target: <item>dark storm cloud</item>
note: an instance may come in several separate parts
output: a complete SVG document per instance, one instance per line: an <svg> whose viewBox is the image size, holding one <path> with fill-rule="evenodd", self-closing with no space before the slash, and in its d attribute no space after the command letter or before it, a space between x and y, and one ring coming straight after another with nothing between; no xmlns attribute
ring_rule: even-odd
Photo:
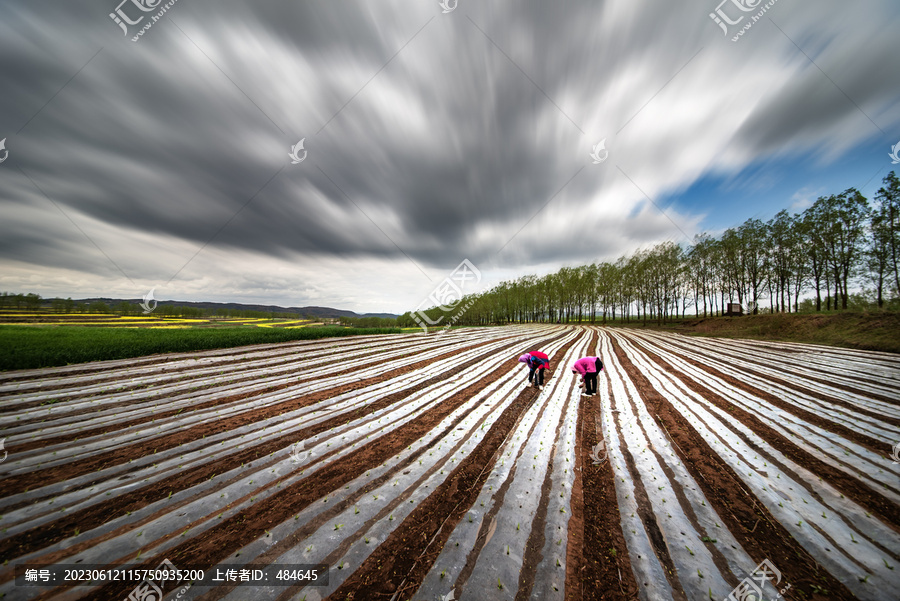
<svg viewBox="0 0 900 601"><path fill-rule="evenodd" d="M886 112L898 102L895 82L900 81L900 62L897 58L896 32L886 27L877 27L866 32L864 36L845 35L827 40L815 35L803 40L810 49L805 55L796 49L792 61L800 67L788 85L781 87L736 133L749 150L762 156L777 152L785 146L786 131L795 140L811 145L819 143L822 132L841 126L873 136L885 133L896 119L896 113ZM828 147L818 148L817 155L828 155L833 149ZM788 38L781 43L793 45ZM788 28L788 35L794 32Z"/></svg>
<svg viewBox="0 0 900 601"><path fill-rule="evenodd" d="M135 44L109 18L116 0L30 2L15 0L0 5L0 138L7 136L12 159L0 167L0 201L9 218L0 227L2 257L39 266L106 273L115 270L93 246L96 242L131 278L171 278L197 250L231 256L237 265L251 255L287 262L311 255L358 261L389 261L415 271L404 253L420 266L453 266L462 258L527 270L529 265L588 261L624 254L645 243L693 234L701 218L667 207L665 215L645 199L688 187L706 168L737 169L768 154L814 151L859 143L868 122L853 103L865 109L883 129L899 120L895 110L898 57L885 30L874 35L836 0L809 7L783 1L776 18L853 99L850 103L775 27L758 27L737 45L722 39L705 6L688 8L668 2L465 2L445 16L435 1L258 3L180 0ZM609 162L592 166L588 152L601 138L608 138ZM896 23L896 8L873 0L868 16ZM291 165L288 150L303 137L309 154L303 164ZM829 17L843 19L844 31L827 24ZM725 159L716 155L725 145L735 150ZM80 258L71 250L80 243L88 249ZM271 281L263 273L246 283Z"/></svg>

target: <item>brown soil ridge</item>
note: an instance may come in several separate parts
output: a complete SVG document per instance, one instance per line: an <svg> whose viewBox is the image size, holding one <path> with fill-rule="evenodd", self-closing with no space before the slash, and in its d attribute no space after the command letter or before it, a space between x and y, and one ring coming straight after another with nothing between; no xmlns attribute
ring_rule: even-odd
<svg viewBox="0 0 900 601"><path fill-rule="evenodd" d="M478 497L504 443L538 395L531 387L520 392L516 400L507 407L479 443L441 485L419 505L404 521L328 599L359 601L373 599L383 599L398 592L397 599L409 599L419 587L458 523ZM558 352L561 356L574 344L575 339L562 347ZM485 515L483 527L489 522L489 515Z"/></svg>
<svg viewBox="0 0 900 601"><path fill-rule="evenodd" d="M195 404L186 409L182 409L159 412L122 422L33 441L29 441L17 446L17 452L24 452L52 445L76 441L80 439L114 432L182 414L186 415L194 411L209 409L246 399L282 391L298 384L294 381L270 385L261 389L225 396L213 400ZM380 359L374 363L346 369L328 374L329 378L338 377L376 365L385 359ZM467 352L491 342L488 341L449 352L429 360L436 361L448 358L459 352ZM407 368L403 367L365 381L366 386L394 377ZM196 392L207 394L216 393L215 388L198 387L179 392L179 395L187 395ZM225 384L229 386L268 377L263 375L230 380ZM125 406L134 407L134 403L126 401L107 405L102 408L107 410ZM388 358L391 360L400 360L418 354L419 350ZM87 414L97 410L89 408L70 413L66 417ZM166 397L164 393L157 396L145 398L142 402L157 400ZM295 399L280 402L280 405L289 405L308 395L304 395ZM30 422L18 422L18 425L26 425ZM252 409L248 411L256 413L260 409ZM43 421L38 417L31 421ZM428 362L417 362L420 366ZM293 406L296 409L306 405ZM312 395L318 395L321 391L317 391Z"/></svg>
<svg viewBox="0 0 900 601"><path fill-rule="evenodd" d="M885 382L870 378L871 374L867 374L864 370L857 369L847 371L852 374L855 381L882 387L885 386ZM841 384L807 375L803 377L850 392L861 394L871 394L853 388L848 385ZM719 342L724 344L724 346L733 352L740 352L741 348L739 343L747 341L737 340L720 339ZM789 349L782 347L768 349L778 355L784 354L788 355L793 354L803 353L804 351L797 349ZM814 360L810 365L809 369L819 372L826 371L829 367ZM741 356L740 358L746 360L752 360L752 354L751 357ZM842 353L842 358L847 359L847 356ZM759 364L758 360L753 362ZM789 356L786 360L791 360ZM785 360L783 357L779 360Z"/></svg>
<svg viewBox="0 0 900 601"><path fill-rule="evenodd" d="M783 435L764 423L759 417L725 400L706 384L699 382L675 369L663 359L642 345L644 353L664 369L675 376L686 386L719 408L729 412L774 448L792 461L817 474L896 531L900 533L900 506L869 486L796 445ZM764 392L711 368L681 356L681 358L736 387L761 397L783 410L793 414L800 418L848 439L875 452L890 455L890 446L801 409L793 410L792 406ZM736 432L751 449L760 450L740 432Z"/></svg>
<svg viewBox="0 0 900 601"><path fill-rule="evenodd" d="M259 376L237 377L244 374L265 371L294 364L311 367L345 351L349 345L336 347L315 357L312 366L301 358L302 349L291 348L285 349L291 354L250 359L255 363L273 361L266 365L246 365L246 359L240 354L235 354L234 358L206 364L199 367L188 365L141 373L141 377L158 376L159 380L152 382L131 383L122 381L123 375L112 371L109 377L92 379L90 384L117 383L116 392L128 392L158 387L187 381L198 380L208 377L210 373L197 373L228 369L232 378L222 384L234 384L260 378ZM71 388L72 384L63 383L29 390L26 393L49 393ZM96 397L96 392L87 391L68 396L65 401ZM40 407L44 401L36 401L15 406L15 410ZM426 345L420 344L402 356L418 353ZM208 389L198 385L196 388L185 390L181 394ZM119 406L129 406L128 402L107 405L103 408L113 408ZM396 341L387 341L383 344L375 344L376 347L388 346ZM434 345L426 347L431 350L448 345ZM86 411L74 411L67 415L81 415ZM154 400L159 397L148 397L143 400ZM167 395L161 394L163 398Z"/></svg>
<svg viewBox="0 0 900 601"><path fill-rule="evenodd" d="M596 466L591 457L592 450L602 439L590 416L599 415L601 408L599 397L587 397L583 402L582 421L582 440L580 458L583 468L584 522L583 575L581 579L581 596L586 601L616 600L629 601L638 598L639 586L631 565L629 552L624 536L614 482L615 475L608 460Z"/></svg>
<svg viewBox="0 0 900 601"><path fill-rule="evenodd" d="M383 463L423 435L469 399L517 365L517 359L510 359L475 383L463 388L428 412L348 455L342 460L324 467L302 481L282 489L267 498L231 517L224 520L214 528L168 550L166 555L178 565L215 565L222 562L247 541L260 537L271 524L280 523L320 498L324 493L340 488L373 467ZM98 598L111 599L127 594L130 587L117 583L112 583L97 590ZM154 568L162 558L155 557L144 562L140 567Z"/></svg>
<svg viewBox="0 0 900 601"><path fill-rule="evenodd" d="M576 475L571 504L573 516L569 523L565 601L630 601L638 597L639 587L634 575L621 523L614 481L615 476L610 463L605 461L596 466L590 454L603 437L600 427L601 402L599 396L581 398L576 436ZM595 330L589 349L596 349L599 336Z"/></svg>
<svg viewBox="0 0 900 601"><path fill-rule="evenodd" d="M758 377L811 396L819 400L840 406L846 409L885 421L896 426L900 426L900 419L892 418L852 404L839 398L820 392L808 389L784 379L757 371L751 367L741 366L742 369ZM810 376L803 376L804 378L854 394L866 397L893 405L900 405L900 401L876 393L858 389L845 385ZM717 352L715 356L709 352L699 347L695 347L690 350L711 358L720 359L722 355L750 363L761 367L761 363L750 358L723 352ZM677 341L671 342L684 350L685 345Z"/></svg>
<svg viewBox="0 0 900 601"><path fill-rule="evenodd" d="M663 570L665 576L671 588L672 597L677 601L688 601L687 597L680 580L665 537L660 528L644 483L633 456L630 452L623 452L623 457L633 485L638 517L642 522L650 544ZM644 393L636 383L640 397L634 399L626 389L626 398L623 402L630 403L632 410L632 415L638 415L637 403L645 400ZM616 423L614 430L619 439L620 447L626 449L627 445L623 432L623 424ZM616 408L611 380L607 381L609 395L614 411ZM611 337L611 343L621 362L620 350L616 344L615 339ZM623 363L623 367L629 375L628 364ZM614 421L619 422L618 412ZM648 587L648 582L643 584Z"/></svg>
<svg viewBox="0 0 900 601"><path fill-rule="evenodd" d="M892 449L891 445L862 434L852 429L820 416L799 406L789 403L770 393L725 373L712 366L688 357L682 353L668 351L690 364L711 374L744 391L759 397L779 408L815 425L849 439L877 453L890 456ZM797 384L792 384L778 378L768 376L747 368L749 373L813 397L824 402L840 406L847 410L867 416L900 427L900 419L895 419L807 389ZM647 351L651 348L651 343L639 338L629 338ZM667 364L667 369L679 376L679 372ZM674 345L683 349L682 345Z"/></svg>
<svg viewBox="0 0 900 601"><path fill-rule="evenodd" d="M50 484L87 474L125 463L132 457L145 455L150 447L155 452L167 450L204 437L210 436L315 404L329 397L377 384L433 363L473 349L480 345L455 350L440 356L425 360L350 384L346 384L285 400L264 408L256 408L222 419L199 424L182 431L147 440L89 457L75 465L65 464L9 477L0 481L8 489L28 489L33 486ZM262 392L253 392L233 396L228 402L250 398L266 392L273 392L292 386L292 382L274 386ZM495 353L491 352L482 355L474 360L480 360ZM432 378L431 383L441 380L444 375ZM161 418L157 415L150 415L150 421ZM136 467L124 473L136 471L141 467Z"/></svg>
<svg viewBox="0 0 900 601"><path fill-rule="evenodd" d="M325 340L339 340L334 338L315 340L303 340L287 342L262 343L224 349L211 349L199 351L176 352L122 359L104 360L86 363L79 366L61 366L4 372L0 372L0 384L14 383L41 377L64 377L97 374L122 367L159 366L175 361L192 359L200 352L206 357L236 357L240 355L278 349L283 347L296 348L306 346L312 346ZM346 337L342 339L360 343L366 339L371 340L375 335ZM106 381L115 381L119 376L111 378L94 380L99 383ZM173 370L173 374L182 371L181 367ZM227 360L223 363L234 363L234 360Z"/></svg>
<svg viewBox="0 0 900 601"><path fill-rule="evenodd" d="M573 483L570 496L570 506L572 514L567 527L566 572L564 587L564 601L584 601L584 574L587 549L585 533L584 472L586 463L584 449L583 427L586 413L593 414L587 407L587 403L582 401L579 405L575 437L575 459L573 469Z"/></svg>
<svg viewBox="0 0 900 601"><path fill-rule="evenodd" d="M811 453L799 447L784 436L766 424L757 416L727 401L714 391L709 385L695 380L675 369L663 359L642 344L642 350L647 356L676 377L686 386L716 406L727 411L775 449L797 464L803 466L827 481L845 495L874 515L895 531L900 532L900 506L899 506L859 480L823 461ZM735 434L741 437L742 441L756 452L763 453L742 431L734 430ZM709 367L709 373L721 378L736 386L742 386L739 382ZM851 431L847 434L836 430L834 432L862 444L857 438L866 438L862 435ZM798 414L803 419L814 423L822 418ZM828 429L824 424L816 424ZM815 490L810 492L817 496ZM786 412L789 408L782 407Z"/></svg>
<svg viewBox="0 0 900 601"><path fill-rule="evenodd" d="M320 527L335 518L350 507L356 504L379 486L395 477L398 472L407 472L406 468L422 457L450 432L454 430L474 412L476 407L472 406L459 416L438 436L428 445L420 448L417 454L392 467L381 476L368 482L355 492L333 506L271 546L263 553L254 559L254 563L269 564L291 548L299 545ZM427 480L442 467L437 463L430 468L406 491L387 504L354 533L348 536L331 552L318 563L333 565L344 555L369 527L388 516L407 500L416 488ZM198 597L197 601L211 601L225 597L234 587L227 585L219 585L212 590ZM293 599L303 587L302 583L283 589L277 600L282 601ZM474 434L471 430L467 435L459 439L455 446L450 449L449 456L453 456ZM512 393L494 403L495 407L500 406ZM491 415L487 414L473 429L486 422Z"/></svg>
<svg viewBox="0 0 900 601"><path fill-rule="evenodd" d="M543 549L546 541L545 528L552 486L553 466L560 440L560 433L565 423L564 418L571 404L571 395L574 384L570 382L568 386L569 394L562 409L560 420L557 425L554 442L550 450L544 479L541 487L539 504L534 518L526 545L519 577L519 584L515 601L529 601L534 586L537 569L543 557Z"/></svg>
<svg viewBox="0 0 900 601"><path fill-rule="evenodd" d="M649 409L672 440L674 449L716 512L752 559L759 563L768 558L776 565L792 588L811 600L850 601L857 599L842 583L824 569L755 498L744 490L740 479L680 413L656 390L645 376L636 368L612 335L611 342L616 354ZM828 597L815 591L823 588L829 591Z"/></svg>
<svg viewBox="0 0 900 601"><path fill-rule="evenodd" d="M188 489L205 481L214 475L224 473L289 446L298 440L308 438L393 404L415 392L464 371L465 366L457 366L410 388L382 397L379 401L350 411L300 431L291 433L252 447L244 449L210 464L168 477L160 481L81 510L73 512L49 523L20 533L0 541L0 556L12 557L34 552L67 538L77 529L86 532L105 523L111 515L120 515L138 510L157 501L167 498L170 492ZM199 438L206 431L189 438L190 430L176 434L172 447ZM97 544L97 540L88 540L66 550L68 555ZM318 402L335 393L331 390L317 393L311 403ZM403 368L403 373L416 369L418 364ZM259 420L266 418L264 413L256 413ZM359 385L347 385L347 390L356 389ZM221 427L226 430L240 425L229 425ZM134 455L140 456L142 449L136 449ZM111 532L100 540L115 535ZM491 352L478 359L495 354Z"/></svg>

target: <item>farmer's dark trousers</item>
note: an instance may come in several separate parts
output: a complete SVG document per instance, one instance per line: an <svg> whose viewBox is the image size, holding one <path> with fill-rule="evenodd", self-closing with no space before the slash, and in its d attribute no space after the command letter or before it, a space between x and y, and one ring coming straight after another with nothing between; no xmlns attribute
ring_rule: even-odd
<svg viewBox="0 0 900 601"><path fill-rule="evenodd" d="M598 372L587 372L584 377L585 383L585 394L597 394L597 388Z"/></svg>
<svg viewBox="0 0 900 601"><path fill-rule="evenodd" d="M544 369L531 369L529 373L528 379L531 384L532 380L535 385L543 386L544 382ZM536 370L539 373L535 374Z"/></svg>

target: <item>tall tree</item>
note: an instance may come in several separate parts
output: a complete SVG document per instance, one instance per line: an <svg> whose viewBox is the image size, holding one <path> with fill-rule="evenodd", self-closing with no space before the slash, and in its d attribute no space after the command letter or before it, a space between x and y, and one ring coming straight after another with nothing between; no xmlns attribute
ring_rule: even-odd
<svg viewBox="0 0 900 601"><path fill-rule="evenodd" d="M894 289L900 296L900 180L892 170L883 180L884 186L877 191L875 199L879 202L878 211L882 216L890 254L890 262L894 278Z"/></svg>

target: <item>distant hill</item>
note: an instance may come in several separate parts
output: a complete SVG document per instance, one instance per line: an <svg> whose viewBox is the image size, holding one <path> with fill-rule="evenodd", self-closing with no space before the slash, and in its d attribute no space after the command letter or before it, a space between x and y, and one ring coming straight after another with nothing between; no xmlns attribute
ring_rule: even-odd
<svg viewBox="0 0 900 601"><path fill-rule="evenodd" d="M162 306L181 306L208 309L250 310L257 311L305 315L321 318L356 317L398 318L398 315L387 313L372 313L358 314L352 311L317 306L297 307L284 307L269 305L264 305L233 303L200 302L182 301L161 301L157 305ZM144 299L87 298L74 300L79 303L103 302L111 306L123 302L138 304Z"/></svg>

